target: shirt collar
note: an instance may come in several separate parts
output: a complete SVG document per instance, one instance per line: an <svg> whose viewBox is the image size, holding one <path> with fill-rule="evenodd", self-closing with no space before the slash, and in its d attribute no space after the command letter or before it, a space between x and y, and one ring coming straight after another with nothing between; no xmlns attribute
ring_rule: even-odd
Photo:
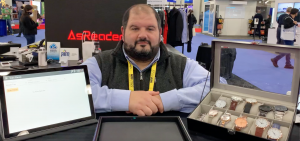
<svg viewBox="0 0 300 141"><path fill-rule="evenodd" d="M130 63L134 66L141 72L153 65L153 64L159 60L160 56L160 48L158 51L152 62L143 70L140 70L136 63L126 54L124 47L124 46L123 44L122 49L125 57L129 62L130 60Z"/></svg>

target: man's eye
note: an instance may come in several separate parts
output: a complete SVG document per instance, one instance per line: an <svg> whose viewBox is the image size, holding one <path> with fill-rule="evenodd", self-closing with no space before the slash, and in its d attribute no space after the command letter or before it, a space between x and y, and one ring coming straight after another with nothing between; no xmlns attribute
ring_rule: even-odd
<svg viewBox="0 0 300 141"><path fill-rule="evenodd" d="M138 28L132 28L132 30L138 30Z"/></svg>
<svg viewBox="0 0 300 141"><path fill-rule="evenodd" d="M155 29L152 28L148 28L149 31L153 31Z"/></svg>

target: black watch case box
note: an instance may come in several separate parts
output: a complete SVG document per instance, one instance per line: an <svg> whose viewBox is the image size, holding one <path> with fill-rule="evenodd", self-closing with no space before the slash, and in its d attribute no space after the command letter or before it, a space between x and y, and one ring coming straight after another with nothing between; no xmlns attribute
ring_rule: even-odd
<svg viewBox="0 0 300 141"><path fill-rule="evenodd" d="M192 141L183 123L179 117L170 116L166 117L145 117L125 116L119 117L121 116L108 116L106 117L100 117L98 121L97 129L96 129L93 141L151 141L188 141Z"/></svg>
<svg viewBox="0 0 300 141"><path fill-rule="evenodd" d="M300 70L300 47L280 45L254 44L247 42L239 42L219 40L212 40L212 57L213 61L210 79L210 91L192 113L188 116L187 121L189 130L213 136L225 141L251 140L254 141L269 141L267 132L272 126L274 124L280 125L280 129L282 133L282 137L277 141L289 141L289 139L297 111L297 106L299 90ZM294 60L294 69L292 74L292 82L288 85L291 85L291 95L282 94L260 90L247 88L226 84L220 83L220 70L225 66L221 64L221 52L222 48L237 48L247 50L252 50L270 53L279 54L280 52L291 53ZM259 105L266 105L273 107L277 105L281 105L287 107L288 111L284 112L284 115L282 119L275 119L274 109L264 115L266 116L261 116L259 109ZM259 118L263 118L269 121L269 126L264 129L261 137L255 136L256 128L256 120ZM239 117L247 117L247 126L239 131L235 131L235 119ZM248 103L244 100L247 98L257 99L257 101L250 109L249 113L244 113L245 105ZM235 110L230 110L232 96L243 97L243 101L238 103ZM231 120L227 122L223 128L221 125L221 116L227 113L231 114ZM226 106L222 108L218 108L216 105L217 100L222 100L226 102ZM217 110L218 112L215 117L210 118L208 114L210 110ZM268 60L273 68L270 58ZM284 69L282 65L280 69ZM281 59L285 61L285 58Z"/></svg>

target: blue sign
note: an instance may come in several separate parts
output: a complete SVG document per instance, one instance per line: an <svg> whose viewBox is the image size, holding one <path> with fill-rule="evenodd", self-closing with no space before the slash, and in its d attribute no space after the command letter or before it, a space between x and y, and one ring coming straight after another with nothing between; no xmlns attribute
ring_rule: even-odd
<svg viewBox="0 0 300 141"><path fill-rule="evenodd" d="M204 0L204 2L208 2L210 0Z"/></svg>
<svg viewBox="0 0 300 141"><path fill-rule="evenodd" d="M185 0L185 3L193 3L193 0Z"/></svg>
<svg viewBox="0 0 300 141"><path fill-rule="evenodd" d="M176 4L176 0L167 0L167 2L175 2Z"/></svg>

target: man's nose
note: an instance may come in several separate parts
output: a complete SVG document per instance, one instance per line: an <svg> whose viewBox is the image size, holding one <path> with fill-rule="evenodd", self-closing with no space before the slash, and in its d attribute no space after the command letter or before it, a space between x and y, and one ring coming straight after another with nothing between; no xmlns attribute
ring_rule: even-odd
<svg viewBox="0 0 300 141"><path fill-rule="evenodd" d="M140 39L148 39L147 31L143 29L144 30L140 30L138 37Z"/></svg>

